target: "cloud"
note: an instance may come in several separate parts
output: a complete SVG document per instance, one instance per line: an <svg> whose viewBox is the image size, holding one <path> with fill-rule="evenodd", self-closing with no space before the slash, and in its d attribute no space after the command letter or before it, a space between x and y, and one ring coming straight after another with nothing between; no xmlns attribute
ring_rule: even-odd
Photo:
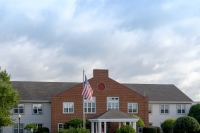
<svg viewBox="0 0 200 133"><path fill-rule="evenodd" d="M44 81L58 81L81 82L83 68L89 78L93 76L92 69L109 69L110 77L120 82L127 83L174 84L184 92L191 98L195 100L199 100L199 84L198 86L200 65L199 59L200 53L200 42L199 25L200 21L199 14L199 1L187 2L189 1L157 1L115 1L62 1L64 0L57 1L53 0L47 1L22 1L15 3L9 0L0 2L0 55L1 59L0 62L2 69L6 69L11 75L13 80Z"/></svg>

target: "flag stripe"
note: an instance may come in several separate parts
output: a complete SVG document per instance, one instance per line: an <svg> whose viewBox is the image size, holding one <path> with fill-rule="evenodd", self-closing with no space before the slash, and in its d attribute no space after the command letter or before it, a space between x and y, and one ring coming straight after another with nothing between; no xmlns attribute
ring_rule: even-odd
<svg viewBox="0 0 200 133"><path fill-rule="evenodd" d="M93 91L86 77L85 75L85 77L84 88L82 92L82 94L83 96L91 101L93 101L92 94L93 96Z"/></svg>

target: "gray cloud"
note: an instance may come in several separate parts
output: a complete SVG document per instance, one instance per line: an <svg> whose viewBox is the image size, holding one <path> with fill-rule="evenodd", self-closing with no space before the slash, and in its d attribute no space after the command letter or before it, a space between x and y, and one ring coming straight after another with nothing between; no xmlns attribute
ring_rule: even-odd
<svg viewBox="0 0 200 133"><path fill-rule="evenodd" d="M1 1L0 6L0 66L11 74L12 80L45 81L71 81L82 82L82 70L85 69L88 78L92 77L92 69L109 69L110 77L120 82L128 83L174 84L194 100L200 100L200 92L198 82L200 79L200 62L199 58L200 52L199 13L198 6L200 1L187 2L189 1L151 1L147 0L142 2L130 1L89 1L85 2L81 1L23 1L16 3L9 1Z"/></svg>

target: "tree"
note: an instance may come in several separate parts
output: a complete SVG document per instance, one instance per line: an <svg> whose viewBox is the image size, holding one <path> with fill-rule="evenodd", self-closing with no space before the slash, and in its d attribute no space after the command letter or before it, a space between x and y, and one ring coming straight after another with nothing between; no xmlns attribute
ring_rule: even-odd
<svg viewBox="0 0 200 133"><path fill-rule="evenodd" d="M139 119L136 124L138 128L139 127L144 127L145 125L143 121L140 117L136 115L131 115L138 118Z"/></svg>
<svg viewBox="0 0 200 133"><path fill-rule="evenodd" d="M25 128L23 128L29 132L27 133L31 133L31 130L32 128L34 132L36 132L38 128L37 127L35 124L27 124Z"/></svg>
<svg viewBox="0 0 200 133"><path fill-rule="evenodd" d="M171 118L167 119L161 124L162 130L163 128L164 133L173 133L173 125L175 121L175 119Z"/></svg>
<svg viewBox="0 0 200 133"><path fill-rule="evenodd" d="M200 104L196 104L194 105L190 108L188 116L190 116L194 118L200 123L200 112L199 114L200 110Z"/></svg>
<svg viewBox="0 0 200 133"><path fill-rule="evenodd" d="M64 126L65 129L67 129L71 127L76 128L83 127L83 120L79 118L75 118L71 120L66 122ZM86 127L90 126L90 123L87 119L86 122Z"/></svg>
<svg viewBox="0 0 200 133"><path fill-rule="evenodd" d="M10 81L10 75L5 71L7 70L1 70L1 67L0 70L0 102L0 127L2 126L6 126L13 125L14 123L12 118L11 117L12 113L11 112L12 109L18 105L19 100L19 96L18 91L14 90Z"/></svg>
<svg viewBox="0 0 200 133"><path fill-rule="evenodd" d="M196 119L192 118L194 117L186 116L182 116L184 117L180 117L174 122L173 126L175 127L173 128L175 133L192 133L198 131L200 128L200 126Z"/></svg>

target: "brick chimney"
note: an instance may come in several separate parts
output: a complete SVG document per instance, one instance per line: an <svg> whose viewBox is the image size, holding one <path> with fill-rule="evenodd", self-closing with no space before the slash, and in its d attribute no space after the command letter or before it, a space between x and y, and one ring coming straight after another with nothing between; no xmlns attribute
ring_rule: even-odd
<svg viewBox="0 0 200 133"><path fill-rule="evenodd" d="M93 72L93 77L108 77L108 70L104 69L94 69Z"/></svg>

